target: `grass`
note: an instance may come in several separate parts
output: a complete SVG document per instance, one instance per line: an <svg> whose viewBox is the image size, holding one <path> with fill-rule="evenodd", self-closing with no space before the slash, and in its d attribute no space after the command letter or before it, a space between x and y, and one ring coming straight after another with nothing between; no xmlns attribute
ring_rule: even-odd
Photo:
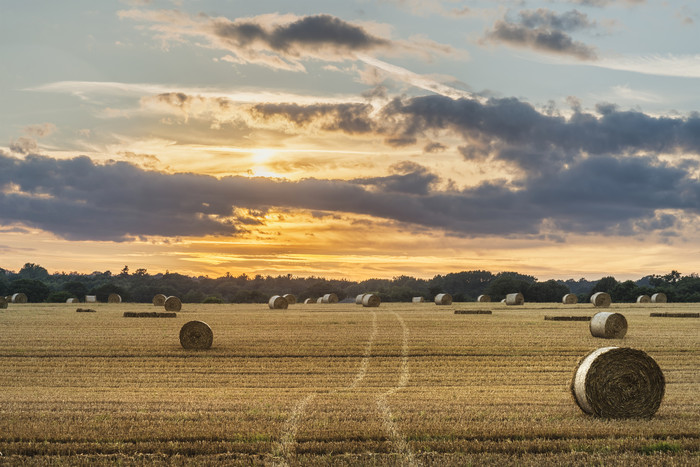
<svg viewBox="0 0 700 467"><path fill-rule="evenodd" d="M692 311L697 305L613 305L610 310L625 314L630 329L622 340L599 340L590 335L587 322L544 322L544 314L593 315L591 305L527 304L516 309L492 303L493 315L454 315L454 309L483 308L483 304L384 304L371 310L351 304L290 306L289 310L269 310L267 305L184 305L176 319L123 319L124 311L154 311L152 304L90 304L98 313L75 313L75 305L13 305L0 312L0 464L106 464L146 465L218 463L248 465L546 465L697 465L700 461L700 339L700 321L650 318L649 311ZM568 385L578 359L597 347L617 345L643 349L659 363L667 380L666 397L652 420L603 421L584 415L572 400ZM193 318L208 323L214 332L214 345L208 351L186 351L179 345L179 329Z"/></svg>

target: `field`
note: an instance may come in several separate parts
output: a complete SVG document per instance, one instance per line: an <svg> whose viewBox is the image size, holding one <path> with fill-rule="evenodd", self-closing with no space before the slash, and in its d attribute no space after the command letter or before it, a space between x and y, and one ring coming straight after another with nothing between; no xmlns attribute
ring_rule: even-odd
<svg viewBox="0 0 700 467"><path fill-rule="evenodd" d="M291 306L288 310L269 310L267 305L185 305L176 318L123 318L124 311L156 311L151 304L89 304L97 313L76 313L74 304L11 305L0 313L0 464L42 465L46 464L199 465L203 464L290 465L696 465L700 464L700 319L649 317L650 311L698 311L699 305L613 305L609 310L624 313L630 326L626 338L618 340L595 339L589 334L587 321L544 321L544 315L593 315L592 305L527 304L518 308L496 303L473 303L439 307L427 304L383 304L374 310L352 304ZM579 359L595 348L613 345L642 349L655 359L666 375L666 394L658 413L650 420L600 420L583 414L572 399L568 384ZM214 333L214 346L205 352L182 349L178 337L182 324L194 319L208 322ZM493 310L493 314L454 314L454 309Z"/></svg>

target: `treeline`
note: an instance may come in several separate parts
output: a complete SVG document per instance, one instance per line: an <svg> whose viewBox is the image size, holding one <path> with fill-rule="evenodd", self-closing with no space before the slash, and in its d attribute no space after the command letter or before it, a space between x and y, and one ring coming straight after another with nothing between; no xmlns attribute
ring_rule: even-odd
<svg viewBox="0 0 700 467"><path fill-rule="evenodd" d="M98 301L105 301L110 293L120 294L123 301L149 303L155 294L176 295L185 303L264 303L274 294L292 293L300 300L319 297L328 293L335 293L341 299L353 299L356 295L369 292L378 293L383 302L406 302L419 295L429 302L437 293L450 293L456 302L475 301L480 294L487 294L495 301L501 300L509 293L521 292L527 302L559 302L566 293L576 293L580 302L587 302L593 293L601 291L609 293L614 302L634 302L639 295L663 292L673 302L700 302L700 278L697 274L683 275L675 271L665 275L651 275L636 281L618 281L613 277L605 277L597 281L578 280L570 279L566 281L548 280L540 283L535 277L514 272L493 273L480 270L437 275L431 279L420 279L408 276L401 276L390 279L372 279L361 281L336 280L317 277L295 277L291 275L269 276L226 275L218 278L192 277L174 273L149 274L146 269L137 269L132 273L126 265L118 275L107 271L88 274L64 273L51 274L38 264L26 263L18 273L0 268L0 295L5 296L20 292L26 294L30 302L64 302L69 298L84 299L85 295L96 295Z"/></svg>

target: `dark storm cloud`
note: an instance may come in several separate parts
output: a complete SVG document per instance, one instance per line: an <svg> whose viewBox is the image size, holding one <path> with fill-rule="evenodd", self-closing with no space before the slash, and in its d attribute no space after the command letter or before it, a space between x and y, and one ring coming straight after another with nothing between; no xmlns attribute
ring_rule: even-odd
<svg viewBox="0 0 700 467"><path fill-rule="evenodd" d="M347 103L339 104L321 104L303 105L291 103L276 104L268 103L255 105L251 106L251 116L261 120L267 120L279 117L291 122L298 126L304 127L312 123L318 123L322 129L329 131L339 131L350 134L359 134L371 132L377 128L370 114L372 107L368 104Z"/></svg>

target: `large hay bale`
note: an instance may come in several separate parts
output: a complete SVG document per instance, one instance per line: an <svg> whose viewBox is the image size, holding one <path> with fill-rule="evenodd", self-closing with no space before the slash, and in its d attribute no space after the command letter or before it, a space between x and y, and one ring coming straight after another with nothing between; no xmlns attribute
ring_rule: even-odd
<svg viewBox="0 0 700 467"><path fill-rule="evenodd" d="M481 294L483 295L479 295L477 299L477 302L483 303L487 302L491 302L491 298L489 295Z"/></svg>
<svg viewBox="0 0 700 467"><path fill-rule="evenodd" d="M306 298L303 303L306 304L311 304L316 303L315 299L311 298Z"/></svg>
<svg viewBox="0 0 700 467"><path fill-rule="evenodd" d="M599 417L619 419L628 418L651 418L659 408L665 392L665 378L657 363L643 351L630 348L604 347L590 353L579 362L573 376L570 388L575 401L583 412Z"/></svg>
<svg viewBox="0 0 700 467"><path fill-rule="evenodd" d="M420 296L422 297L412 297L412 303L424 303L424 297Z"/></svg>
<svg viewBox="0 0 700 467"><path fill-rule="evenodd" d="M378 295L372 294L364 294L362 301L363 308L364 307L377 307L380 305L381 301L380 297Z"/></svg>
<svg viewBox="0 0 700 467"><path fill-rule="evenodd" d="M667 303L667 296L663 293L656 293L651 296L651 302L654 303Z"/></svg>
<svg viewBox="0 0 700 467"><path fill-rule="evenodd" d="M85 298L85 302L88 303L95 303L97 302L97 298L96 295L86 295Z"/></svg>
<svg viewBox="0 0 700 467"><path fill-rule="evenodd" d="M4 296L0 296L0 309L7 309L8 307L8 301Z"/></svg>
<svg viewBox="0 0 700 467"><path fill-rule="evenodd" d="M212 346L213 340L213 333L209 325L201 321L190 321L181 328L179 336L182 347L186 349L192 349L203 350L208 349Z"/></svg>
<svg viewBox="0 0 700 467"><path fill-rule="evenodd" d="M362 301L365 294L364 293L362 294L357 295L355 300L355 304L360 305L362 305Z"/></svg>
<svg viewBox="0 0 700 467"><path fill-rule="evenodd" d="M505 301L506 305L512 306L516 306L523 305L525 300L524 301L524 297L522 293L512 293L507 295L506 296Z"/></svg>
<svg viewBox="0 0 700 467"><path fill-rule="evenodd" d="M318 297L320 298L316 299L316 303L319 304L325 303L323 301L323 297Z"/></svg>
<svg viewBox="0 0 700 467"><path fill-rule="evenodd" d="M163 294L157 294L153 297L152 302L154 306L164 306L166 298L168 298Z"/></svg>
<svg viewBox="0 0 700 467"><path fill-rule="evenodd" d="M22 304L27 303L28 299L26 295L23 293L16 293L11 296L11 302L14 303Z"/></svg>
<svg viewBox="0 0 700 467"><path fill-rule="evenodd" d="M452 303L452 298L450 294L446 293L442 293L436 295L434 300L436 305L451 305Z"/></svg>
<svg viewBox="0 0 700 467"><path fill-rule="evenodd" d="M591 295L590 302L596 307L609 307L611 304L611 298L609 294L605 292L598 292Z"/></svg>
<svg viewBox="0 0 700 467"><path fill-rule="evenodd" d="M286 309L288 308L288 304L287 300L283 297L278 295L274 295L269 299L268 304L270 309Z"/></svg>
<svg viewBox="0 0 700 467"><path fill-rule="evenodd" d="M330 294L325 294L322 298L322 303L331 304L335 304L339 302L339 300L336 294L334 293L328 293Z"/></svg>
<svg viewBox="0 0 700 467"><path fill-rule="evenodd" d="M66 301L67 304L79 303L79 300L76 298L68 298Z"/></svg>
<svg viewBox="0 0 700 467"><path fill-rule="evenodd" d="M607 312L597 312L592 318L590 322L590 332L594 337L605 338L623 338L626 334L628 326L626 318L621 313Z"/></svg>
<svg viewBox="0 0 700 467"><path fill-rule="evenodd" d="M637 297L636 302L636 303L641 304L651 303L650 302L651 300L649 296L647 295L641 295Z"/></svg>
<svg viewBox="0 0 700 467"><path fill-rule="evenodd" d="M109 294L107 302L110 303L121 303L122 299L120 295L115 293L111 293L113 294Z"/></svg>
<svg viewBox="0 0 700 467"><path fill-rule="evenodd" d="M578 298L576 294L570 293L569 294L565 294L562 299L562 303L565 304L577 304L578 300Z"/></svg>
<svg viewBox="0 0 700 467"><path fill-rule="evenodd" d="M284 293L283 298L287 301L288 305L292 305L297 303L296 296L295 296L292 294L285 294Z"/></svg>
<svg viewBox="0 0 700 467"><path fill-rule="evenodd" d="M164 303L164 307L166 311L175 312L181 311L182 305L181 301L178 297L174 296L170 296L168 297L167 297Z"/></svg>

